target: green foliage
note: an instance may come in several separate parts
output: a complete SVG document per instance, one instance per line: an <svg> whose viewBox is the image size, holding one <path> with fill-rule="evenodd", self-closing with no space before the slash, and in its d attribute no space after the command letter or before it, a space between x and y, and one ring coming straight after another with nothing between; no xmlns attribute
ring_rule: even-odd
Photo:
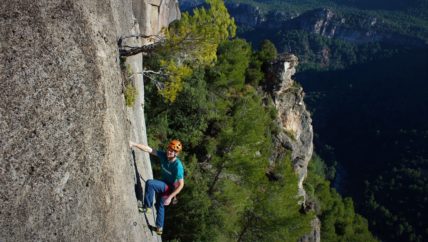
<svg viewBox="0 0 428 242"><path fill-rule="evenodd" d="M241 39L237 39L229 41L224 42L219 46L218 53L218 60L215 66L212 71L218 74L217 78L214 78L213 85L217 87L231 87L237 89L239 89L243 87L245 80L245 72L248 67L249 63L249 59L251 54L251 48L249 44L245 41Z"/></svg>
<svg viewBox="0 0 428 242"><path fill-rule="evenodd" d="M248 87L245 93L240 94L231 109L228 117L221 122L222 130L217 134L218 144L217 149L218 159L212 159L212 163L216 168L211 184L212 197L222 205L217 208L223 219L220 228L227 236L228 240L249 241L277 241L286 238L293 242L309 231L309 226L312 216L300 214L297 193L297 178L292 170L290 158L277 166L276 172L284 176L285 180L275 183L269 182L264 173L268 165L267 161L271 150L270 124L273 120L268 110L264 109L260 98L252 87ZM221 174L230 179L221 179Z"/></svg>
<svg viewBox="0 0 428 242"><path fill-rule="evenodd" d="M155 71L159 71L163 74L157 76L157 81L163 84L159 92L170 103L174 102L179 92L182 91L185 80L191 76L192 72L196 69L210 66L215 62L217 49L218 45L222 42L235 35L236 27L233 18L231 18L223 2L219 0L207 0L208 9L201 8L193 10L193 14L183 13L180 20L173 23L166 29L164 30L165 42L161 47L152 52L149 58L150 60L145 64L147 68Z"/></svg>
<svg viewBox="0 0 428 242"><path fill-rule="evenodd" d="M212 209L212 200L207 195L207 186L205 177L199 168L195 156L190 156L186 163L185 191L178 195L179 203L172 208L167 210L166 224L164 238L165 239L179 238L180 241L215 241L215 240L219 233L212 224L216 224L220 217L215 210Z"/></svg>
<svg viewBox="0 0 428 242"><path fill-rule="evenodd" d="M134 105L137 95L138 97L138 92L137 90L132 83L128 83L125 88L125 93L124 91L125 99L126 106L131 107Z"/></svg>
<svg viewBox="0 0 428 242"><path fill-rule="evenodd" d="M271 182L266 179L259 181L258 189L253 189L253 206L247 209L244 219L245 226L240 235L241 241L296 241L310 231L310 221L314 218L313 214L303 214L299 212L300 206L299 201L302 197L298 197L297 176L293 170L289 153L284 160L275 166L274 173L284 177L278 181Z"/></svg>
<svg viewBox="0 0 428 242"><path fill-rule="evenodd" d="M321 221L321 239L327 241L377 241L369 231L367 220L355 213L352 199L348 198L342 199L335 189L330 188L330 183L324 178L325 170L325 166L323 161L317 156L309 162L308 176L304 184L310 200L314 203L317 214Z"/></svg>
<svg viewBox="0 0 428 242"><path fill-rule="evenodd" d="M277 50L274 44L269 40L263 40L261 43L260 49L257 55L258 58L261 62L266 63L270 62L276 59L277 57Z"/></svg>
<svg viewBox="0 0 428 242"><path fill-rule="evenodd" d="M192 74L192 70L189 66L169 60L170 61L161 61L160 66L168 76L168 78L165 84L164 88L159 91L160 94L165 97L166 100L170 102L174 102L178 93L183 89L183 85L184 79L188 78Z"/></svg>
<svg viewBox="0 0 428 242"><path fill-rule="evenodd" d="M246 83L250 84L254 86L258 86L260 82L264 77L264 73L261 71L261 67L263 63L257 58L255 54L253 54L249 64L249 67L246 72Z"/></svg>
<svg viewBox="0 0 428 242"><path fill-rule="evenodd" d="M126 106L131 107L133 106L138 95L138 91L137 90L133 84L131 78L132 74L132 70L130 65L126 63L126 58L122 57L120 59L120 66L124 83L125 87L123 91L124 92L125 102Z"/></svg>
<svg viewBox="0 0 428 242"><path fill-rule="evenodd" d="M149 139L149 143L159 145L170 137L178 138L185 142L186 148L195 148L201 141L208 125L209 111L211 103L207 101L207 93L206 84L204 80L204 71L200 69L194 71L183 85L183 89L178 95L177 99L172 103L165 100L158 92L154 84L149 84L145 86L145 92L146 98L145 105L146 109L151 111L146 113L148 127Z"/></svg>
<svg viewBox="0 0 428 242"><path fill-rule="evenodd" d="M419 115L428 102L426 93L428 76L426 70L428 60L427 50L418 49L404 54L397 54L390 58L352 67L341 71L315 72L305 77L316 86L303 81L307 94L306 104L318 110L313 116L314 124L318 126L319 142L329 149L321 154L324 159L332 150L336 157L330 156L329 160L338 160L346 170L346 179L342 179L339 187L353 197L356 209L368 219L371 231L381 239L387 241L421 241L428 236L427 225L427 204L426 200L427 182L423 175L428 166L426 145L428 141L427 115ZM315 93L320 93L319 98L313 99ZM338 123L330 122L341 119ZM346 139L342 136L346 132Z"/></svg>
<svg viewBox="0 0 428 242"><path fill-rule="evenodd" d="M206 2L209 6L208 11L204 8L198 8L194 10L192 15L186 12L182 14L180 21L173 24L167 29L165 33L167 41L166 44L166 51L173 51L177 57L182 58L182 61L189 62L196 65L211 65L216 59L217 46L223 41L229 38L235 36L236 26L233 18L231 18L223 2L219 0L207 0Z"/></svg>
<svg viewBox="0 0 428 242"><path fill-rule="evenodd" d="M286 13L300 13L319 8L329 8L339 15L346 16L347 22L356 23L360 25L354 25L355 28L360 27L361 22L370 19L378 19L376 32L387 32L392 31L404 35L418 37L426 41L428 38L428 2L425 0L377 0L375 1L367 0L307 0L303 1L299 0L290 0L286 1L276 0L235 0L235 2L240 2L247 3L260 8L266 13L270 11L278 11Z"/></svg>
<svg viewBox="0 0 428 242"><path fill-rule="evenodd" d="M302 65L298 68L302 70L309 69L321 69L325 68L334 69L338 69L358 63L370 61L374 58L386 57L390 55L388 48L384 48L378 43L370 43L358 45L337 39L332 39L300 30L290 30L286 32L280 32L276 34L275 41L282 51L283 50L290 51L299 57L299 61Z"/></svg>
<svg viewBox="0 0 428 242"><path fill-rule="evenodd" d="M388 57L400 50L414 46L423 47L428 41L428 4L426 0L408 2L403 0L391 1L406 7L396 7L393 12L390 8L394 3L388 4L384 1L364 1L381 7L359 9L364 5L357 1L328 0L316 1L289 1L239 0L265 9L265 16L268 23L241 31L239 36L244 37L256 45L261 43L263 39L271 39L281 52L289 52L297 55L301 64L299 70L317 69L342 69L354 64L366 62ZM271 13L282 9L284 13L295 14L300 13L318 8L327 8L333 11L335 16L332 20L333 25L338 24L340 29L364 33L368 32L375 33L372 42L364 43L365 41L354 41L337 35L333 38L309 32L301 28L300 24L284 16L282 20L276 15ZM346 21L339 23L341 18Z"/></svg>
<svg viewBox="0 0 428 242"><path fill-rule="evenodd" d="M298 203L300 199L297 195L297 178L293 171L289 153L285 160L275 165L274 172L284 178L274 182L268 180L265 175L272 149L272 134L278 132L275 121L277 114L268 99L263 101L257 90L257 83L264 77L263 66L277 56L276 50L272 43L265 41L259 52L253 52L250 45L243 40L222 40L213 45L209 42L204 50L193 48L190 52L186 52L187 36L199 40L194 43L204 46L203 42L186 30L185 26L196 26L209 15L209 10L199 9L193 16L189 15L169 29L169 38L178 37L166 45L165 53L160 52L150 64L169 74L169 83L165 81L163 90L158 92L156 83L150 83L145 86L146 96L145 106L148 128L149 141L152 146L161 145L172 137L182 139L186 151L180 155L186 166L185 190L178 196L180 201L176 208L168 209L164 240L200 241L295 241L309 231L314 214L302 214ZM324 230L336 240L343 239L353 240L352 236L362 236L367 230L367 222L353 212L353 203L347 200L343 202L337 194L331 191L328 183L316 182L311 184L313 199L320 202L320 208L331 216L325 215L326 221L334 220L334 231L328 225ZM206 38L210 31L202 29L200 37ZM215 57L209 54L214 49Z"/></svg>
<svg viewBox="0 0 428 242"><path fill-rule="evenodd" d="M246 42L240 39L221 42L217 52L217 60L214 66L203 68L195 68L187 78L174 103L165 100L157 91L155 83L151 83L145 86L146 95L145 107L148 127L149 143L159 145L173 137L181 139L184 143L185 152L180 155L186 166L185 190L179 196L180 201L177 207L168 210L164 239L169 240L194 241L252 241L255 237L260 241L281 241L285 238L296 239L308 231L309 222L314 216L300 214L297 193L297 179L291 168L291 163L289 159L282 164L278 164L277 171L285 177L284 181L271 183L265 175L272 147L272 133L274 133L276 113L274 107L264 103L256 88L245 84L245 78L252 54L251 46ZM262 229L266 226L270 229Z"/></svg>
<svg viewBox="0 0 428 242"><path fill-rule="evenodd" d="M244 179L246 184L251 185L254 181L258 181L260 176L264 176L264 171L267 165L266 162L270 153L270 142L268 134L269 123L272 122L262 105L261 100L253 88L249 87L247 93L243 93L243 96L238 99L230 111L230 116L225 118L221 123L222 129L217 136L219 146L217 148L220 152L221 158L218 162L214 163L220 169L224 169L223 172L228 171L239 175Z"/></svg>
<svg viewBox="0 0 428 242"><path fill-rule="evenodd" d="M427 154L423 144L426 144L426 115L421 115L419 110L425 110L426 98L426 81L426 51L419 50L425 59L414 55L401 55L408 51L412 41L428 41L427 0L406 1L402 0L382 1L329 0L313 1L241 0L253 4L261 4L264 11L284 9L288 12L299 13L319 7L328 7L346 20L345 28L382 33L392 33L392 40L399 42L402 37L409 38L409 44L397 46L378 43L354 44L340 40L330 39L296 30L281 31L282 26L271 33L258 29L242 34L257 43L264 38L270 38L278 46L279 50L296 53L299 57L300 64L297 78L302 78L305 74L300 70L310 70L305 90L310 98L317 97L312 103L314 112L314 123L318 128L318 148L322 146L333 145L340 162L347 165L346 169L348 173L338 189L346 186L348 194L353 195L357 209L369 218L370 228L384 241L421 241L428 236L426 213L425 186L420 183L425 181L418 173L424 174L426 166L416 162L418 156L426 158ZM329 179L334 179L337 157L328 160L335 163L325 171ZM327 184L323 187L319 185L319 191L326 196L330 193ZM312 71L328 69L344 71L324 72ZM307 184L308 188L316 194L315 188ZM398 134L398 130L405 130L406 134ZM308 88L315 87L313 92L308 92ZM416 134L410 135L411 130L416 130ZM373 26L368 22L377 20ZM384 80L383 84L379 85L379 80Z"/></svg>
<svg viewBox="0 0 428 242"><path fill-rule="evenodd" d="M259 49L259 51L254 52L251 58L249 66L246 73L246 82L254 86L258 86L261 80L265 77L264 72L266 72L270 63L276 59L278 54L275 45L269 40L263 40Z"/></svg>
<svg viewBox="0 0 428 242"><path fill-rule="evenodd" d="M200 144L204 136L204 133L208 126L209 112L211 108L212 104L207 101L207 89L206 84L203 78L205 73L203 70L196 70L184 85L183 89L180 93L176 101L168 106L168 115L171 117L169 123L169 130L168 135L171 137L180 137L180 139L185 140L188 146L194 147Z"/></svg>
<svg viewBox="0 0 428 242"><path fill-rule="evenodd" d="M366 197L367 202L366 207L366 211L376 216L371 223L384 227L388 226L395 229L390 232L387 230L390 234L389 236L404 241L421 241L428 235L428 231L426 231L422 221L425 221L426 207L425 207L428 191L428 179L420 167L427 167L428 163L428 159L418 158L414 160L406 161L399 165L385 171L373 181L366 183ZM412 204L412 205L403 209L404 204ZM390 199L394 199L394 203L389 202Z"/></svg>

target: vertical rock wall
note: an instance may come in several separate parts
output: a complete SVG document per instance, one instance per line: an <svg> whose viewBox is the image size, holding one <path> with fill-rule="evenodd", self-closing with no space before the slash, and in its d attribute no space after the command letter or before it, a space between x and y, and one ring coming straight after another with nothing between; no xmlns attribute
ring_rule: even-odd
<svg viewBox="0 0 428 242"><path fill-rule="evenodd" d="M133 5L136 18L140 26L140 30L141 34L149 36L150 35L156 35L160 32L162 28L167 26L175 20L180 19L181 13L179 9L179 5L177 0L133 0Z"/></svg>
<svg viewBox="0 0 428 242"><path fill-rule="evenodd" d="M27 0L14 1L6 0L0 3L0 182L0 241L158 241L147 229L145 218L138 213L136 194L134 186L136 180L134 164L128 144L130 136L143 143L146 139L142 104L143 96L138 97L136 105L132 108L125 108L123 92L123 81L118 53L117 40L122 36L140 33L140 27L134 16L133 4L137 1L127 0L66 0L62 1L46 0L33 1ZM136 152L142 175L148 177L152 174L148 157ZM142 54L126 60L135 74L142 68ZM141 75L134 82L143 95L143 81ZM132 44L141 45L143 41L136 39Z"/></svg>

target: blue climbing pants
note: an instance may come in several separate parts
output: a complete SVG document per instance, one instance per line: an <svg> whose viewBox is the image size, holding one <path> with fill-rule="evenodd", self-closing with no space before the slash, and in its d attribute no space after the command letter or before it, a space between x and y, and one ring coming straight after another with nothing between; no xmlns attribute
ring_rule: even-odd
<svg viewBox="0 0 428 242"><path fill-rule="evenodd" d="M167 191L168 187L166 183L160 180L151 180L151 179L146 181L145 192L144 202L144 206L151 208L153 205L153 199L156 192L156 201L155 206L157 211L156 222L156 226L159 228L163 228L164 222L165 211L164 204L164 197L161 195Z"/></svg>

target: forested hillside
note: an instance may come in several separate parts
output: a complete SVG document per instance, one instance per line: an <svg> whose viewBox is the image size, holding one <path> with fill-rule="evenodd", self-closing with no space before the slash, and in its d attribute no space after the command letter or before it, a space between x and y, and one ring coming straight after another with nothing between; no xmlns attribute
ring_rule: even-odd
<svg viewBox="0 0 428 242"><path fill-rule="evenodd" d="M279 0L227 0L226 3L243 3L259 7L265 14L274 13L282 13L283 16L295 17L307 11L319 8L328 8L345 15L351 14L360 17L360 21L369 16L375 17L384 23L385 30L399 31L411 35L423 36L426 40L428 27L426 26L428 11L428 0L376 0L372 1L368 0L306 0L302 1L296 0L283 1ZM183 2L193 2L190 0L184 0Z"/></svg>
<svg viewBox="0 0 428 242"><path fill-rule="evenodd" d="M323 223L322 235L334 241L352 240L359 241L376 241L367 229L367 221L355 213L351 199L343 200L329 185L324 176L324 168L318 168L316 172L311 170L309 174L310 179L305 186L311 187L310 198L315 209L304 212L299 202L302 198L297 196L297 177L293 170L289 149L284 159L274 165L269 162L272 153L273 137L278 134L277 113L270 99L262 89L268 64L277 57L276 47L266 40L257 52L244 39L234 39L235 26L221 1L208 1L209 10L198 9L191 14L184 13L182 19L168 29L165 45L149 53L146 59L145 66L148 81L145 86L145 106L148 129L149 146L163 148L168 139L179 138L184 144L184 153L180 155L185 165L185 187L179 198L179 203L167 210L164 240L172 241L296 241L311 230L310 223L316 214L320 216ZM277 176L271 180L266 174L268 170Z"/></svg>
<svg viewBox="0 0 428 242"><path fill-rule="evenodd" d="M427 195L428 190L426 173L428 166L427 158L428 126L428 87L426 82L428 78L428 51L419 50L393 56L390 58L350 67L344 70L323 72L306 72L298 74L298 78L302 81L307 91L307 101L313 112L315 126L318 137L315 141L321 155L330 161L330 166L335 166L334 162L338 162L344 167L345 173L337 184L343 194L350 195L355 198L358 209L369 218L369 223L377 233L389 241L421 241L428 236L425 230L427 223Z"/></svg>
<svg viewBox="0 0 428 242"><path fill-rule="evenodd" d="M238 36L244 37L256 48L263 39L271 39L280 52L291 52L299 57L301 64L295 79L301 82L307 93L307 101L314 118L315 150L326 162L325 175L343 195L352 196L358 211L368 218L370 226L381 239L388 241L424 241L427 237L426 197L427 143L428 104L427 79L428 1L380 1L299 1L239 0L227 2L229 7L241 22L238 28ZM247 15L236 3L243 3L256 8Z"/></svg>

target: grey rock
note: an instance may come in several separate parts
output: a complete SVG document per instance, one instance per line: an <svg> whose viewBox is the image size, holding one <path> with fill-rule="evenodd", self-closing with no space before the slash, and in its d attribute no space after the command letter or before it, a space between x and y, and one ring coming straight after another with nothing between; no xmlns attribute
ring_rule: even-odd
<svg viewBox="0 0 428 242"><path fill-rule="evenodd" d="M131 1L121 0L104 1L100 0L87 0L65 1L43 0L38 1L23 0L19 1L2 1L0 11L0 137L0 241L157 241L157 237L148 232L144 217L138 213L135 185L136 181L135 167L128 144L130 137L143 141L145 134L143 128L133 123L144 120L125 107L122 90L123 82L118 55L117 40L122 36L139 33L139 26L135 19ZM137 165L145 178L152 174L148 158L137 153ZM142 64L142 55L129 60L133 69ZM135 44L142 44L138 39Z"/></svg>
<svg viewBox="0 0 428 242"><path fill-rule="evenodd" d="M133 8L136 19L140 26L140 30L141 34L148 35L158 35L163 28L168 26L172 22L181 18L181 14L177 0L132 0Z"/></svg>
<svg viewBox="0 0 428 242"><path fill-rule="evenodd" d="M267 81L268 85L268 89L272 96L274 104L278 112L278 121L281 131L276 138L275 145L275 152L272 157L272 161L281 161L284 157L286 148L292 151L291 157L293 162L294 168L298 175L299 179L299 193L303 198L304 203L306 194L303 188L303 181L306 176L308 163L312 156L313 150L313 132L310 115L306 108L305 104L303 100L304 94L302 87L294 82L291 77L295 72L295 68L298 64L298 60L296 56L292 55L282 55L277 61L273 63L269 72L271 74Z"/></svg>
<svg viewBox="0 0 428 242"><path fill-rule="evenodd" d="M298 63L298 58L290 53L279 57L276 61L272 63L270 68L265 89L269 92L272 97L275 106L278 112L277 122L281 130L274 141L274 151L271 159L271 163L282 162L287 150L291 150L291 156L295 172L298 174L298 182L299 194L302 198L300 202L302 206L306 206L306 193L303 186L303 182L307 175L307 167L313 152L313 132L310 114L307 110L303 99L304 95L302 87L295 82L291 77L295 74ZM320 242L320 221L316 217L312 223L312 232L304 237L299 241L312 242Z"/></svg>

